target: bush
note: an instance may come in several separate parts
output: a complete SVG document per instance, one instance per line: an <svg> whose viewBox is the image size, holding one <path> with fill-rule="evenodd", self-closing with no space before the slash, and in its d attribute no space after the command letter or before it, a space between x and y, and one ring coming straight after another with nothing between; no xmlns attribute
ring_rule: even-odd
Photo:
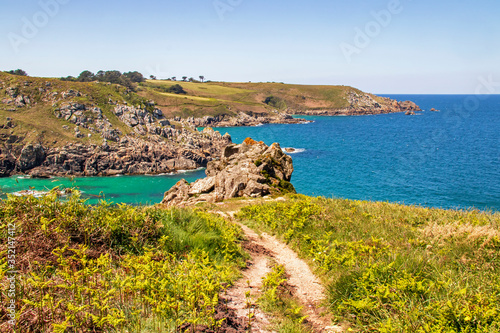
<svg viewBox="0 0 500 333"><path fill-rule="evenodd" d="M272 96L268 96L263 102L268 105L280 110L286 109L287 107L286 102L282 99L278 97Z"/></svg>
<svg viewBox="0 0 500 333"><path fill-rule="evenodd" d="M187 94L187 93L183 88L181 85L177 84L167 87L165 91L169 93L180 94Z"/></svg>

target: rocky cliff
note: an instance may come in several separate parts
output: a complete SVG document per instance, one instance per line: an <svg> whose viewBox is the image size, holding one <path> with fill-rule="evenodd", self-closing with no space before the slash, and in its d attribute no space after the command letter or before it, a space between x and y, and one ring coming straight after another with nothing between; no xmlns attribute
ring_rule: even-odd
<svg viewBox="0 0 500 333"><path fill-rule="evenodd" d="M153 101L141 99L121 86L95 83L81 84L82 91L68 88L67 83L52 79L23 78L24 82L17 78L8 76L6 81L0 80L0 113L7 116L0 120L0 177L16 174L28 174L36 177L59 176L104 176L120 174L156 174L205 167L213 156L219 156L223 148L231 142L231 137L208 128L201 132L197 131L193 124L184 121L172 122L167 119ZM136 102L136 107L130 104Z"/></svg>
<svg viewBox="0 0 500 333"><path fill-rule="evenodd" d="M191 205L202 202L218 202L226 199L238 197L262 197L273 193L288 192L296 192L290 182L293 169L293 165L291 157L285 154L277 143L268 146L261 142L257 142L249 138L239 145L233 144L226 146L219 160L215 160L208 163L206 173L207 177L190 184L184 180L180 181L165 194L162 203L168 206Z"/></svg>

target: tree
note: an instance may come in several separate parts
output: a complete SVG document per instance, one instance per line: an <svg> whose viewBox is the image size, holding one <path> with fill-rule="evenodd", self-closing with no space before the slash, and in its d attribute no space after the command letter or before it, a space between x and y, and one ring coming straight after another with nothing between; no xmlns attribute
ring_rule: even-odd
<svg viewBox="0 0 500 333"><path fill-rule="evenodd" d="M194 78L192 77L190 77L189 80L189 82L194 82Z"/></svg>
<svg viewBox="0 0 500 333"><path fill-rule="evenodd" d="M157 79L156 76L152 75L150 75L150 79L152 80L156 80Z"/></svg>
<svg viewBox="0 0 500 333"><path fill-rule="evenodd" d="M112 71L106 71L104 74L103 81L118 84L120 84L120 78L122 77L122 73L120 71L114 70L110 70Z"/></svg>
<svg viewBox="0 0 500 333"><path fill-rule="evenodd" d="M183 76L182 79L183 82L186 82L187 80L187 76Z"/></svg>
<svg viewBox="0 0 500 333"><path fill-rule="evenodd" d="M204 82L205 77L203 76L199 76L199 77L202 83L203 82Z"/></svg>
<svg viewBox="0 0 500 333"><path fill-rule="evenodd" d="M91 72L87 70L86 70L82 72L81 72L77 79L77 81L82 82L90 82L95 80L96 78L96 76Z"/></svg>
<svg viewBox="0 0 500 333"><path fill-rule="evenodd" d="M17 70L12 70L7 72L7 73L20 76L28 76L28 75L24 70L20 69L15 69Z"/></svg>
<svg viewBox="0 0 500 333"><path fill-rule="evenodd" d="M99 81L104 81L104 78L105 72L101 70L99 71L98 71L96 75L96 79Z"/></svg>
<svg viewBox="0 0 500 333"><path fill-rule="evenodd" d="M139 83L145 81L145 80L144 76L140 73L136 71L132 72L129 72L122 74L126 77L132 82Z"/></svg>
<svg viewBox="0 0 500 333"><path fill-rule="evenodd" d="M176 81L176 77L175 76L171 78L172 81Z"/></svg>

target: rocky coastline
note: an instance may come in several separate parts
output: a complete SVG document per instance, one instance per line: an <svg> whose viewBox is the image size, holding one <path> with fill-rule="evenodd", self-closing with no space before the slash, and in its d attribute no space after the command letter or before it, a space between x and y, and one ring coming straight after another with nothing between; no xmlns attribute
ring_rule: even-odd
<svg viewBox="0 0 500 333"><path fill-rule="evenodd" d="M171 173L182 170L191 170L206 166L225 146L231 143L231 136L223 135L209 128L200 133L190 132L185 130L173 131L173 137L187 143L182 145L172 142L168 142L155 137L145 139L128 136L123 136L118 144L110 144L105 140L102 145L71 143L61 147L49 148L39 144L28 144L13 150L13 146L0 147L0 176L4 177L18 174L29 175L33 177L44 178L52 176L103 176L153 174Z"/></svg>
<svg viewBox="0 0 500 333"><path fill-rule="evenodd" d="M385 97L380 97L365 93L360 93L350 92L347 96L347 101L350 103L348 107L340 109L326 109L304 110L296 110L293 114L302 115L329 116L350 116L371 115L405 112L412 112L421 111L420 107L412 101L398 101Z"/></svg>
<svg viewBox="0 0 500 333"><path fill-rule="evenodd" d="M291 117L293 115L283 112L279 112L275 110L271 115L264 115L260 114L256 115L251 115L241 112L235 116L222 115L214 116L207 116L199 118L191 117L187 118L186 121L189 125L197 127L234 127L257 126L268 124L293 124L308 123L309 121L304 119ZM174 120L180 121L180 118L174 118Z"/></svg>
<svg viewBox="0 0 500 333"><path fill-rule="evenodd" d="M0 120L0 178L15 175L29 175L33 177L70 176L104 176L172 173L181 170L191 170L208 166L209 162L217 159L232 141L228 134L223 135L211 128L246 126L257 126L267 124L293 124L310 122L308 120L292 117L291 114L314 115L360 115L420 111L419 107L413 102L401 102L364 93L351 91L346 96L350 107L333 110L297 110L289 108L285 111L271 110L264 112L230 112L214 116L192 117L166 116L155 101L138 96L128 89L117 85L98 83L88 83L70 88L62 82L54 79L30 78L22 79L4 75L4 81L0 80L0 111L7 116ZM25 115L37 113L37 120L32 120ZM48 126L36 124L47 120ZM199 126L205 128L202 132L198 131Z"/></svg>

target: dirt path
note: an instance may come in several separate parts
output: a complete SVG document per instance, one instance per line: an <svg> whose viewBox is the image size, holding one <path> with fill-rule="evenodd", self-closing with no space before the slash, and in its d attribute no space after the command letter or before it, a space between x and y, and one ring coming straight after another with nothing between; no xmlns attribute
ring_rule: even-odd
<svg viewBox="0 0 500 333"><path fill-rule="evenodd" d="M245 225L235 222L241 227L248 241L246 247L252 256L250 268L243 272L243 277L229 290L227 295L230 301L228 306L243 316L248 316L248 311L245 307L247 302L246 292L250 291L252 297L259 294L262 278L270 272L268 263L270 258L284 266L289 276L288 283L294 291L294 296L304 305L304 309L308 322L319 332L343 332L342 327L333 325L330 319L320 315L325 310L319 307L325 298L325 291L319 280L312 272L306 262L298 257L296 253L285 244L265 232L260 235ZM268 332L265 327L269 325L269 320L264 313L255 308L256 321L252 325L252 332ZM233 217L236 212L216 212L225 217L234 220Z"/></svg>

